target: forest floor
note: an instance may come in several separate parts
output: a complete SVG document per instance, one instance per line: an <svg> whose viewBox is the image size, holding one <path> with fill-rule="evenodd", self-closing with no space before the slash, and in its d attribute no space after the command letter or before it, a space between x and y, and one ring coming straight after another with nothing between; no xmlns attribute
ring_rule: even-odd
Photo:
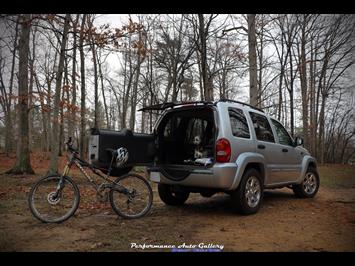
<svg viewBox="0 0 355 266"><path fill-rule="evenodd" d="M35 219L30 213L27 202L27 197L30 187L38 177L44 174L47 168L49 155L45 153L34 153L31 161L37 175L25 176L0 175L0 251L143 251L143 249L131 248L132 243L150 245L194 245L203 244L223 245L223 251L355 251L355 166L333 165L321 165L319 169L321 178L321 187L315 199L296 199L290 189L286 189L266 191L262 207L257 214L249 216L237 215L231 207L228 195L218 194L210 198L204 198L197 194L192 194L184 206L178 207L170 207L163 204L157 193L157 185L152 183L154 198L152 209L146 217L134 220L127 220L117 217L111 209L109 203L97 203L94 191L77 172L73 171L74 179L78 181L81 194L80 207L73 217L61 224L44 224ZM0 153L0 173L13 166L14 158L8 158ZM144 251L169 251L172 249L144 249ZM61 165L65 164L65 157L61 157Z"/></svg>

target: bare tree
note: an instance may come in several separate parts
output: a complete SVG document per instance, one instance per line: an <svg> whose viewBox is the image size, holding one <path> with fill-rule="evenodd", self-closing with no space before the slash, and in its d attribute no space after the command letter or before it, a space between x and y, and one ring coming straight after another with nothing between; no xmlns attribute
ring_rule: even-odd
<svg viewBox="0 0 355 266"><path fill-rule="evenodd" d="M187 21L185 16L180 16L177 18L173 17L169 17L170 23L165 27L160 27L161 31L159 35L159 40L156 41L156 46L154 55L154 59L158 67L167 73L167 86L165 92L165 97L164 101L168 101L169 96L171 95L171 101L176 102L181 86L184 81L184 77L185 71L191 67L195 62L191 62L191 58L196 49L195 43L185 37L188 33L189 29ZM173 25L171 28L170 24Z"/></svg>
<svg viewBox="0 0 355 266"><path fill-rule="evenodd" d="M255 14L249 14L247 15L248 27L248 34L249 56L249 79L250 89L249 93L250 97L250 104L254 106L260 106L260 100L258 97L260 94L258 90L257 81L257 65L256 44L255 19Z"/></svg>
<svg viewBox="0 0 355 266"><path fill-rule="evenodd" d="M18 107L19 112L18 121L18 130L19 130L16 155L16 160L14 165L12 169L7 172L13 174L34 174L30 161L29 144L28 111L28 65L29 47L31 24L31 14L20 15L20 20L21 30L19 42L19 70Z"/></svg>
<svg viewBox="0 0 355 266"><path fill-rule="evenodd" d="M60 53L59 58L58 69L56 75L56 82L54 99L53 122L52 132L51 153L51 158L49 167L48 172L50 174L57 173L58 169L59 140L59 107L61 95L61 91L64 66L65 53L68 37L69 25L70 19L70 15L66 13L64 24L61 43Z"/></svg>
<svg viewBox="0 0 355 266"><path fill-rule="evenodd" d="M73 44L72 65L72 71L71 75L72 87L72 99L71 101L69 111L70 109L70 116L68 126L68 135L71 137L75 136L74 135L74 129L76 125L76 114L77 110L76 105L76 94L77 90L76 85L76 79L77 75L76 70L76 62L77 42L77 27L79 20L79 14L78 14L73 22Z"/></svg>
<svg viewBox="0 0 355 266"><path fill-rule="evenodd" d="M81 85L81 96L80 127L80 138L79 142L80 148L79 146L80 155L83 159L84 153L85 145L84 143L85 139L86 117L85 118L86 112L86 108L85 99L86 95L85 80L85 64L84 49L83 44L84 46L84 34L86 18L87 14L84 14L82 18L79 37L79 49L80 55Z"/></svg>
<svg viewBox="0 0 355 266"><path fill-rule="evenodd" d="M5 61L0 54L0 89L2 97L0 97L0 105L4 111L5 117L5 153L7 157L13 149L13 129L12 106L13 84L14 79L16 59L16 53L18 49L17 44L18 40L19 22L19 15L16 20L16 22L12 50L10 78L9 81L8 90L7 92L4 79L4 75L3 70L4 72Z"/></svg>

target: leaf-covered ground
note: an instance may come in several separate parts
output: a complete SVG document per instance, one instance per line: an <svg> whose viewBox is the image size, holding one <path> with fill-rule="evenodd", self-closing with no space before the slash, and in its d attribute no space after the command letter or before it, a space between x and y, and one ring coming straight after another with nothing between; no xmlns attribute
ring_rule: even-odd
<svg viewBox="0 0 355 266"><path fill-rule="evenodd" d="M256 215L242 216L235 213L231 207L229 196L219 193L211 198L204 198L194 193L183 207L168 207L161 202L156 190L156 185L152 184L154 192L154 202L151 212L144 218L133 220L118 218L111 209L109 203L98 203L94 191L77 171L73 171L74 179L78 181L81 194L80 206L74 217L61 224L43 224L35 219L30 213L27 202L28 191L37 178L45 173L48 162L48 154L33 154L32 164L36 172L35 176L22 176L0 175L0 251L142 251L142 249L131 249L131 244L176 245L187 244L198 245L198 243L224 245L224 251L355 251L355 166L326 165L319 167L322 185L315 199L296 199L290 189L274 190L266 192L262 208ZM0 154L0 173L10 168L14 160ZM169 251L171 249L145 249L144 251ZM65 156L61 160L61 167L65 162Z"/></svg>

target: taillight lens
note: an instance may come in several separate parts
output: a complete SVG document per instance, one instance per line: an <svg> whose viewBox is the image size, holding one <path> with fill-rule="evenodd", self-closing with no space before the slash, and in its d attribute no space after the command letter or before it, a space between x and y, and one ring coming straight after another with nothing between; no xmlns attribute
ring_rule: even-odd
<svg viewBox="0 0 355 266"><path fill-rule="evenodd" d="M223 163L224 162L229 162L231 154L231 148L230 143L227 139L223 138L216 141L216 161L219 162Z"/></svg>

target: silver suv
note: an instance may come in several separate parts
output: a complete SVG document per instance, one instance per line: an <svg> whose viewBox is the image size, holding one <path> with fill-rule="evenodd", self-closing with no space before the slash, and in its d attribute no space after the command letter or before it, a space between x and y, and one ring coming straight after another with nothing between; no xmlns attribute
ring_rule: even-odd
<svg viewBox="0 0 355 266"><path fill-rule="evenodd" d="M144 112L162 112L151 134L134 133L126 129L119 131L93 129L91 134L89 148L89 157L92 163L105 168L110 163L110 158L105 150L112 148L126 147L129 152L129 158L125 168L115 168L112 175L121 175L131 170L132 166L139 165L146 165L151 181L158 183L158 190L161 200L168 205L182 205L188 198L190 193L199 193L205 197L210 197L218 192L224 192L230 194L236 209L243 214L251 214L258 211L262 201L264 189L288 187L293 189L296 196L304 198L314 197L319 187L319 177L315 158L311 157L307 150L301 147L303 140L297 137L293 139L279 121L268 116L261 110L244 103L228 100L221 100L216 102L165 103L143 108Z"/></svg>
<svg viewBox="0 0 355 266"><path fill-rule="evenodd" d="M151 180L158 183L158 190L161 200L168 205L182 205L188 198L190 192L196 192L205 197L210 197L217 192L224 192L230 194L233 203L238 211L243 214L251 214L257 212L262 202L264 188L267 189L287 187L292 188L297 197L308 198L314 197L319 187L319 177L315 158L311 156L307 150L302 147L303 140L297 137L293 139L279 121L266 115L263 111L247 104L230 100L221 100L217 102L199 102L176 105L172 104L160 105L146 108L142 111L154 109L166 109L155 128L157 151L154 166L148 167Z"/></svg>

